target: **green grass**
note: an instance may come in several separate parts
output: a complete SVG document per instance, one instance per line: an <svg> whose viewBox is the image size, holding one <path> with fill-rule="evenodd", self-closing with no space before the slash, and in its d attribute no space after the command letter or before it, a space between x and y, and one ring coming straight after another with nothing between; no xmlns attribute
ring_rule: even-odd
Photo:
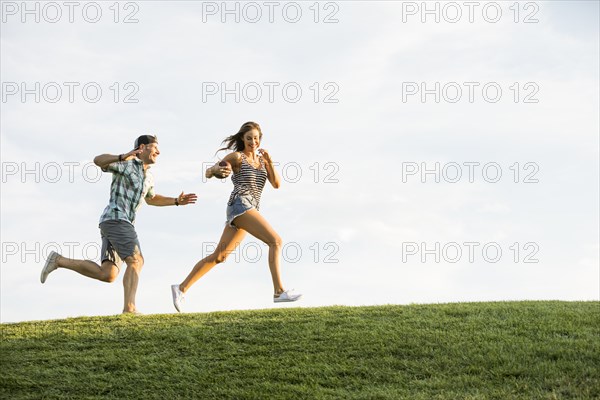
<svg viewBox="0 0 600 400"><path fill-rule="evenodd" d="M2 325L0 395L1 399L104 398L127 399L404 399L600 399L600 302L507 302L365 307L336 307L226 312L199 314L98 317Z"/></svg>

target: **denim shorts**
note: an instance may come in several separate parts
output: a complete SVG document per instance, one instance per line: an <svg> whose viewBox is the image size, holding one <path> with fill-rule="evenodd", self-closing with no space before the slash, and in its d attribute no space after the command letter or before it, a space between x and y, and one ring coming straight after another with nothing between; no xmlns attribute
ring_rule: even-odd
<svg viewBox="0 0 600 400"><path fill-rule="evenodd" d="M101 257L101 263L108 260L115 264L119 270L123 261L128 257L135 254L141 254L140 244L134 227L130 222L122 220L108 220L103 222L99 225L102 240Z"/></svg>
<svg viewBox="0 0 600 400"><path fill-rule="evenodd" d="M233 220L237 217L243 214L249 210L253 208L257 208L256 200L250 195L237 195L234 199L231 205L227 205L226 215L227 219L226 223L227 225L237 229L237 227L233 224Z"/></svg>

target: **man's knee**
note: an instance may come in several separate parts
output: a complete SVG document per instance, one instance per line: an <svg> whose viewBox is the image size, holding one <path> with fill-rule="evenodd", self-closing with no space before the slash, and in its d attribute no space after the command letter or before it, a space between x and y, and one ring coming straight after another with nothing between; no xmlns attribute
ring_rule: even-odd
<svg viewBox="0 0 600 400"><path fill-rule="evenodd" d="M107 261L105 261L102 265L100 280L104 282L110 283L114 282L117 278L119 274L119 270L115 264L111 262Z"/></svg>
<svg viewBox="0 0 600 400"><path fill-rule="evenodd" d="M132 255L125 258L125 260L124 260L127 265L127 267L133 268L138 270L142 270L141 269L144 263L144 259L140 253L136 253Z"/></svg>
<svg viewBox="0 0 600 400"><path fill-rule="evenodd" d="M114 282L117 278L119 273L117 269L115 268L111 268L111 269L102 274L101 280L105 282L110 283Z"/></svg>

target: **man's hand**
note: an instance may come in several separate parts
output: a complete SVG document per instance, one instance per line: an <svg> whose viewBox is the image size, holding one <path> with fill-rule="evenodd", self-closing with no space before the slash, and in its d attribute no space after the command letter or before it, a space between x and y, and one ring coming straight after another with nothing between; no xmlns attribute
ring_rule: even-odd
<svg viewBox="0 0 600 400"><path fill-rule="evenodd" d="M104 171L106 172L107 167L111 164L117 162L122 161L126 161L132 159L142 152L142 150L134 149L127 153L119 155L102 154L94 158L94 163Z"/></svg>
<svg viewBox="0 0 600 400"><path fill-rule="evenodd" d="M159 194L155 194L152 198L146 198L146 204L154 206L171 206L193 204L196 202L197 198L196 194L184 194L184 191L176 198L163 196Z"/></svg>
<svg viewBox="0 0 600 400"><path fill-rule="evenodd" d="M137 155L143 152L143 150L139 149L134 149L129 152L122 155L122 160L125 161L127 161L136 158Z"/></svg>
<svg viewBox="0 0 600 400"><path fill-rule="evenodd" d="M183 190L180 195L177 198L178 205L182 205L193 204L195 203L197 199L197 195L192 193L188 194L184 194Z"/></svg>

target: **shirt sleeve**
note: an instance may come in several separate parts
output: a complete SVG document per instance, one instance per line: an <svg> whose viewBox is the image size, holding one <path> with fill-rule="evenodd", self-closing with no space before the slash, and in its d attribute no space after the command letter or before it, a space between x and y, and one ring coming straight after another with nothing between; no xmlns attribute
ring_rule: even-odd
<svg viewBox="0 0 600 400"><path fill-rule="evenodd" d="M153 176L150 172L146 172L149 174L149 182L148 180L149 187L145 197L147 199L152 198L155 196L154 185L154 180Z"/></svg>
<svg viewBox="0 0 600 400"><path fill-rule="evenodd" d="M148 190L146 195L145 197L146 199L153 198L155 196L154 187L155 186L151 186Z"/></svg>
<svg viewBox="0 0 600 400"><path fill-rule="evenodd" d="M111 172L119 174L123 174L127 167L127 161L123 161L121 162L116 162L109 164L105 169L101 169L105 172Z"/></svg>

